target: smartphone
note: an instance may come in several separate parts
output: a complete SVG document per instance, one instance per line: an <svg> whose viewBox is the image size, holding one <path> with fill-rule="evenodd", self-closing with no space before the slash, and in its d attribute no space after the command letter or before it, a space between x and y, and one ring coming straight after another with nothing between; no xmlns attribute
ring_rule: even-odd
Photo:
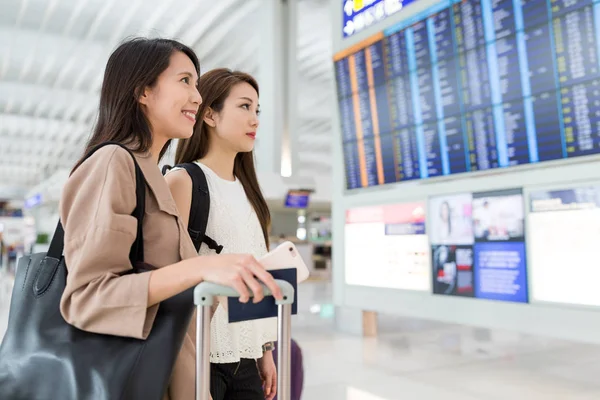
<svg viewBox="0 0 600 400"><path fill-rule="evenodd" d="M272 270L292 268L297 268L297 282L299 283L306 280L309 276L309 270L296 248L292 242L286 241L281 244L276 248L258 260L267 270Z"/></svg>

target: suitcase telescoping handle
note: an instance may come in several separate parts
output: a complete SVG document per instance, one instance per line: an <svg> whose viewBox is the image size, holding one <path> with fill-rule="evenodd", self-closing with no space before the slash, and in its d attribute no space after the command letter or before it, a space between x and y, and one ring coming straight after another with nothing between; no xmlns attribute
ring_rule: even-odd
<svg viewBox="0 0 600 400"><path fill-rule="evenodd" d="M197 349L196 362L196 400L210 400L210 334L211 310L215 297L223 296L228 297L239 297L239 293L232 288L207 282L197 285L194 291L194 301L197 308L197 332L196 345ZM279 400L290 400L291 396L290 378L291 374L291 325L292 305L294 301L294 288L289 282L282 280L274 280L282 292L282 300L276 301L278 308L278 352L277 395ZM266 286L262 284L263 294L267 296L272 293Z"/></svg>

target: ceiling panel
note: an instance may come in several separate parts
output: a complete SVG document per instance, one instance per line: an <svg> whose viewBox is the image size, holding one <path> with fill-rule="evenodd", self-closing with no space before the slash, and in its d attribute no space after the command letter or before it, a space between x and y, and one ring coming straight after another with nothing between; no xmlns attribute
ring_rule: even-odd
<svg viewBox="0 0 600 400"><path fill-rule="evenodd" d="M259 12L264 0L128 0L0 0L0 187L18 188L23 193L60 171L70 168L81 152L96 117L99 92L107 58L119 41L133 35L172 37L192 46L201 59L203 71L219 66L242 69L256 75L260 70L260 61L257 56L261 42L256 24L260 17ZM333 90L329 12L329 0L299 0L298 7L297 57L299 72L298 112L299 118L297 149L299 163L294 172L300 176L330 175L331 131L331 105Z"/></svg>
<svg viewBox="0 0 600 400"><path fill-rule="evenodd" d="M299 94L298 109L300 120L297 134L298 160L298 176L331 176L331 170L331 108L333 97L333 79L331 29L330 14L330 2L325 0L306 0L298 3L298 13L299 17L297 39L297 57L299 77Z"/></svg>

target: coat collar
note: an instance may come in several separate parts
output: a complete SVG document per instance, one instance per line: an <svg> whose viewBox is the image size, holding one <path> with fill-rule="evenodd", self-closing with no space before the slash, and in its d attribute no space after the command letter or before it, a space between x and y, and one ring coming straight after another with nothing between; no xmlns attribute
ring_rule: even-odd
<svg viewBox="0 0 600 400"><path fill-rule="evenodd" d="M184 260L198 255L190 238L187 231L180 218L178 210L167 183L158 166L151 155L147 153L145 154L137 152L133 152L134 156L144 175L148 187L154 196L160 210L174 216L179 228L180 233L179 250L180 259Z"/></svg>
<svg viewBox="0 0 600 400"><path fill-rule="evenodd" d="M158 166L150 154L134 153L134 155L144 175L147 184L157 201L159 209L179 218L179 214L175 203L173 199L169 188Z"/></svg>

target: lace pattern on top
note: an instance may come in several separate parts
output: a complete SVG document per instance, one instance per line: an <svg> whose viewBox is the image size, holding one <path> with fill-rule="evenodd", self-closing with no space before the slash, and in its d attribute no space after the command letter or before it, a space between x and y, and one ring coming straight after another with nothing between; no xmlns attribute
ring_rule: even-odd
<svg viewBox="0 0 600 400"><path fill-rule="evenodd" d="M243 187L239 181L231 182L221 179L209 168L199 163L206 175L211 196L210 213L206 233L224 247L222 254L251 254L258 258L262 256L267 252L261 227L257 215L247 199ZM227 300L222 298L211 321L211 342L210 361L214 363L236 363L242 358L257 359L262 357L262 345L267 342L277 340L277 323L276 318L241 322L232 324L228 323ZM200 249L199 254L205 255L215 254L204 244Z"/></svg>

